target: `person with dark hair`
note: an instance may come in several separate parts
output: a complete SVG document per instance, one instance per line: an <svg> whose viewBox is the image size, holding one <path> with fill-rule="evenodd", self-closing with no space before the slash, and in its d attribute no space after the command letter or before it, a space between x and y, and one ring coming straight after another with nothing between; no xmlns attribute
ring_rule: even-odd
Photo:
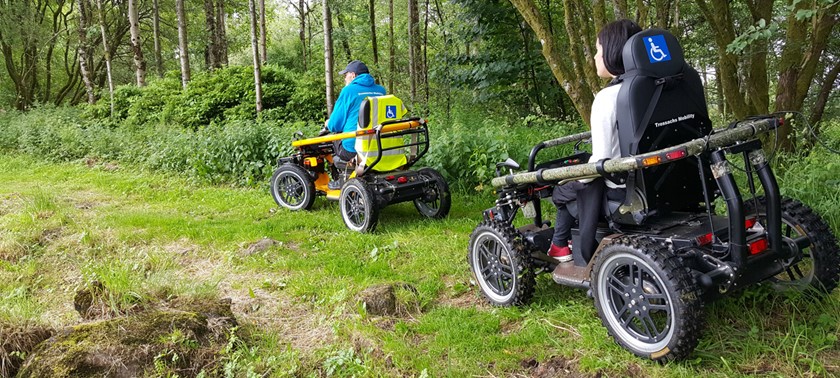
<svg viewBox="0 0 840 378"><path fill-rule="evenodd" d="M591 163L620 157L616 113L616 103L621 84L620 75L625 73L622 55L624 44L633 35L642 30L633 20L622 19L607 24L598 32L594 59L598 77L612 79L609 85L597 93L593 102L590 121L591 127L592 155L588 161ZM576 200L578 207L578 221L581 245L574 247L579 251L582 258L587 261L591 258L597 246L595 238L596 227L600 216L606 183L607 197L616 198L623 192L624 185L600 178L572 181L554 188L552 199L557 207L557 213L554 236L548 254L560 262L568 262L573 260L569 242L574 218L566 207L569 202Z"/></svg>
<svg viewBox="0 0 840 378"><path fill-rule="evenodd" d="M359 110L362 102L366 97L384 96L386 92L385 88L375 83L374 79L369 73L368 67L362 62L358 60L353 60L338 74L345 75L345 87L341 90L330 117L326 122L320 135L324 135L330 132L339 133L356 131L358 127ZM350 138L336 143L333 159L337 166L343 166L348 164L356 157L355 138ZM339 179L328 183L329 190L340 189L343 182Z"/></svg>

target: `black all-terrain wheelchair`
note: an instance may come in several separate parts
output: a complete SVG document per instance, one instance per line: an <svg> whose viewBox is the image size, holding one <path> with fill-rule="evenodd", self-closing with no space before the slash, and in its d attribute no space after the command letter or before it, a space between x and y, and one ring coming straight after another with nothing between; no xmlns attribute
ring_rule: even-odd
<svg viewBox="0 0 840 378"><path fill-rule="evenodd" d="M638 356L661 361L686 358L696 347L704 325L704 302L758 283L768 283L780 288L799 289L818 296L829 294L837 285L840 272L840 246L825 221L798 200L782 197L759 136L772 132L785 120L774 116L753 117L714 131L709 119L702 84L696 71L684 62L682 49L675 37L665 30L649 29L630 38L622 51L626 72L622 79L617 108L621 158L589 163L589 153L578 151L564 158L538 162L539 153L548 148L586 140L589 132L541 142L532 149L525 172L512 160L497 164L497 177L491 181L498 194L495 206L485 211L481 222L471 234L467 258L482 294L495 306L525 305L533 294L536 274L550 272L556 283L589 291L603 324L617 343ZM542 219L541 199L551 196L552 185L578 179L603 177L626 184L624 199L603 201L606 222L598 225L598 248L588 261L573 247L574 262L558 263L546 254L554 229ZM518 228L512 224L520 211L534 222ZM572 246L582 245L577 229L572 229ZM728 159L743 157L743 168ZM739 187L735 175L742 179Z"/></svg>

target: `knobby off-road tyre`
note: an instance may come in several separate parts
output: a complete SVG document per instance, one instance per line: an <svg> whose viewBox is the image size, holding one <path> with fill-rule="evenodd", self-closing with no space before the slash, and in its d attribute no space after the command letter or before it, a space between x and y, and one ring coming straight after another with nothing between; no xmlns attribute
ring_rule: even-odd
<svg viewBox="0 0 840 378"><path fill-rule="evenodd" d="M489 302L496 306L509 306L526 304L533 295L535 283L535 273L529 253L520 234L510 225L494 222L484 222L478 225L471 234L468 250L468 262L482 293Z"/></svg>
<svg viewBox="0 0 840 378"><path fill-rule="evenodd" d="M308 173L302 168L293 164L281 164L275 171L271 179L270 184L271 193L274 200L279 205L294 211L301 210L309 210L314 203L315 195L314 183Z"/></svg>
<svg viewBox="0 0 840 378"><path fill-rule="evenodd" d="M447 216L451 207L451 197L448 184L439 172L431 168L423 168L418 171L419 175L428 180L435 182L435 185L426 189L423 197L415 199L414 204L419 213L427 218L440 219Z"/></svg>
<svg viewBox="0 0 840 378"><path fill-rule="evenodd" d="M373 192L368 184L360 178L355 178L346 182L342 187L339 202L342 218L348 228L354 231L363 233L372 232L375 228L378 222L379 210Z"/></svg>
<svg viewBox="0 0 840 378"><path fill-rule="evenodd" d="M782 291L801 291L819 295L827 294L837 287L840 276L840 246L827 223L807 206L794 199L781 197L782 238L787 242L805 237L810 242L809 246L801 249L801 259L795 257L783 262L785 266L785 271L769 279L776 289ZM753 200L745 201L745 213L748 219L757 215L757 227L763 226L766 221L766 212L767 202L765 197L761 196Z"/></svg>
<svg viewBox="0 0 840 378"><path fill-rule="evenodd" d="M625 236L615 240L598 254L590 276L595 306L603 324L618 344L638 356L662 362L682 359L688 356L697 345L702 332L704 315L701 293L694 278L678 257L674 256L666 247L648 238L640 236Z"/></svg>

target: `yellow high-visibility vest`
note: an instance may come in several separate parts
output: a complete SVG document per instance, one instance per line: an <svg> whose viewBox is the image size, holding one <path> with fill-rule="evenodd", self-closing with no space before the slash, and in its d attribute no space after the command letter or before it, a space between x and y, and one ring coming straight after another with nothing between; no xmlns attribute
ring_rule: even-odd
<svg viewBox="0 0 840 378"><path fill-rule="evenodd" d="M392 94L384 96L369 97L364 100L360 109L360 117L359 130L369 129L387 121L401 119L407 112L401 100ZM397 148L390 150L382 151L381 159L372 170L381 172L395 170L407 164L406 148ZM370 165L376 160L378 147L375 134L357 136L355 144L356 151L365 165ZM403 136L383 138L381 140L383 149L404 146ZM369 113L363 114L367 107L365 103L369 103ZM368 120L367 125L361 123Z"/></svg>

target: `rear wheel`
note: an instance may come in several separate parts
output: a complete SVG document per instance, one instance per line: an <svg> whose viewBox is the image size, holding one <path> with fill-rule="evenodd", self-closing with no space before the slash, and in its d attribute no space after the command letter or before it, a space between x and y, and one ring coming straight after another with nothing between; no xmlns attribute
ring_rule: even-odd
<svg viewBox="0 0 840 378"><path fill-rule="evenodd" d="M783 291L793 290L798 291L804 291L808 290L821 294L829 294L837 285L840 278L840 248L830 228L824 220L807 206L796 200L790 198L782 197L781 202L782 239L789 245L796 246L798 250L795 256L783 262L785 271L769 279L776 289ZM757 222L754 227L764 227L766 223L766 215L767 202L765 197L761 196L753 200L745 201L745 211L747 218L756 217Z"/></svg>
<svg viewBox="0 0 840 378"><path fill-rule="evenodd" d="M667 248L646 237L623 237L615 240L598 253L591 275L592 291L596 309L605 327L617 343L638 356L660 361L676 360L687 357L698 344L704 317L700 292L691 274Z"/></svg>
<svg viewBox="0 0 840 378"><path fill-rule="evenodd" d="M354 178L346 182L342 188L339 203L342 217L347 227L351 230L364 233L373 231L378 223L379 210L372 191L366 182L358 178Z"/></svg>
<svg viewBox="0 0 840 378"><path fill-rule="evenodd" d="M524 245L521 235L509 225L493 222L483 222L473 230L468 249L468 258L472 271L483 294L491 304L498 306L508 306L526 304L531 298L534 291L535 282L534 271L529 254Z"/></svg>
<svg viewBox="0 0 840 378"><path fill-rule="evenodd" d="M314 184L308 173L302 167L292 164L287 163L279 166L275 171L271 179L270 185L272 197L278 205L285 207L291 210L309 210L312 206L314 202L315 196Z"/></svg>
<svg viewBox="0 0 840 378"><path fill-rule="evenodd" d="M417 173L426 180L433 182L434 184L424 188L424 192L423 196L414 200L414 203L419 213L429 218L438 219L446 217L450 211L451 205L451 197L448 185L440 173L431 168L422 168Z"/></svg>

